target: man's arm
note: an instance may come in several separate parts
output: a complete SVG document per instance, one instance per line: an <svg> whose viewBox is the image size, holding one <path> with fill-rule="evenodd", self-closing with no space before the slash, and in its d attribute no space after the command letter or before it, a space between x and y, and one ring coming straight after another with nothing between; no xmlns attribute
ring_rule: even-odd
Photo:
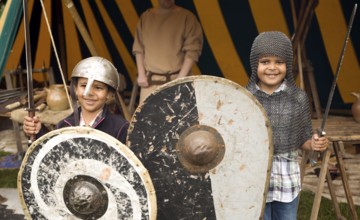
<svg viewBox="0 0 360 220"><path fill-rule="evenodd" d="M189 74L194 63L194 61L192 59L185 56L184 61L177 78L181 78L189 75Z"/></svg>
<svg viewBox="0 0 360 220"><path fill-rule="evenodd" d="M149 85L147 79L144 63L144 54L140 53L137 53L135 54L137 67L138 73L138 75L137 82L140 87L148 87Z"/></svg>

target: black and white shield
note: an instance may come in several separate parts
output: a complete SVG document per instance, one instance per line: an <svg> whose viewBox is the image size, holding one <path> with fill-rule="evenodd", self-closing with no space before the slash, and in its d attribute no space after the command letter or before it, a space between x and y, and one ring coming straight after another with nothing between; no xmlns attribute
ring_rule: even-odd
<svg viewBox="0 0 360 220"><path fill-rule="evenodd" d="M147 170L128 147L124 145L110 135L95 129L82 127L70 127L53 131L36 140L29 148L22 163L18 177L18 190L26 217L30 219L138 219L156 219L157 208L155 191Z"/></svg>
<svg viewBox="0 0 360 220"><path fill-rule="evenodd" d="M208 76L192 76L173 81L162 86L148 97L137 109L131 121L127 139L127 144L138 157L149 171L156 191L158 212L159 219L262 219L266 197L273 150L271 129L265 111L253 95L241 86L223 78Z"/></svg>

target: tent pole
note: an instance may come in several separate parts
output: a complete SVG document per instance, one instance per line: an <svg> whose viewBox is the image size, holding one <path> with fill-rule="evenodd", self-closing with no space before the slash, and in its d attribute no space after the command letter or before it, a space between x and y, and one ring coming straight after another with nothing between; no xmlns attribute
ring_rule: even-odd
<svg viewBox="0 0 360 220"><path fill-rule="evenodd" d="M68 9L77 27L87 46L92 56L97 56L98 54L95 47L93 42L81 18L78 13L77 9L76 9L74 4L72 0L63 0L63 1L65 5Z"/></svg>

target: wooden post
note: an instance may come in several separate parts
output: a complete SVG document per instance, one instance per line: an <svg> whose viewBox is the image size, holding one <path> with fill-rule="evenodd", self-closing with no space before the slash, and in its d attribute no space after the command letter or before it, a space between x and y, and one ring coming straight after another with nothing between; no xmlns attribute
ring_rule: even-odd
<svg viewBox="0 0 360 220"><path fill-rule="evenodd" d="M311 66L308 61L307 70L307 79L308 77L311 93L313 100L315 108L315 111L318 119L320 119L322 118L322 114L321 107L318 94L317 92L317 88L315 80L312 66Z"/></svg>
<svg viewBox="0 0 360 220"><path fill-rule="evenodd" d="M348 180L345 169L345 165L343 160L342 153L340 150L341 147L343 147L343 142L341 141L336 141L338 142L334 142L334 150L337 161L342 179L342 181L345 193L351 213L352 217L353 220L358 220L358 217L355 208L351 192L348 182Z"/></svg>
<svg viewBox="0 0 360 220"><path fill-rule="evenodd" d="M324 187L325 179L328 167L328 164L330 156L330 151L328 150L326 150L322 159L322 163L319 175L319 179L318 184L316 190L315 198L314 199L312 209L310 220L317 220L317 218L320 206L322 195Z"/></svg>
<svg viewBox="0 0 360 220"><path fill-rule="evenodd" d="M334 185L333 185L329 170L327 170L326 177L329 190L329 191L333 205L337 219L342 219L344 218L341 214L338 202L337 201L337 197L336 197Z"/></svg>
<svg viewBox="0 0 360 220"><path fill-rule="evenodd" d="M131 94L130 101L128 106L128 110L131 115L135 110L135 105L136 97L138 96L139 88L138 84L137 83L135 79L135 82L134 82Z"/></svg>
<svg viewBox="0 0 360 220"><path fill-rule="evenodd" d="M72 0L63 0L63 1L65 5L68 9L79 31L92 55L92 56L96 56L97 54L94 44L81 18L78 13L77 9L76 9Z"/></svg>

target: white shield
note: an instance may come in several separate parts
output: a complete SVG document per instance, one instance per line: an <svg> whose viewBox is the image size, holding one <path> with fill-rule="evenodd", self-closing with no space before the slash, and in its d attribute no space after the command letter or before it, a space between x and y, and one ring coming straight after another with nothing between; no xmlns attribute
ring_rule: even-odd
<svg viewBox="0 0 360 220"><path fill-rule="evenodd" d="M262 219L265 204L273 151L272 134L269 121L264 110L254 96L241 86L223 78L208 76L192 76L170 82L162 86L148 97L142 105L138 107L132 119L128 133L127 144L139 158L149 171L156 191L159 215L165 218L186 219ZM179 151L179 145L183 144L182 137L187 133L193 133L192 137L200 136L203 130L215 130L210 134L211 138L203 138L201 146L205 148L208 147L207 139L215 139L215 146L224 146L224 152L220 150L210 166L202 161L196 162L197 154L191 157L185 164L183 160L184 152Z"/></svg>

